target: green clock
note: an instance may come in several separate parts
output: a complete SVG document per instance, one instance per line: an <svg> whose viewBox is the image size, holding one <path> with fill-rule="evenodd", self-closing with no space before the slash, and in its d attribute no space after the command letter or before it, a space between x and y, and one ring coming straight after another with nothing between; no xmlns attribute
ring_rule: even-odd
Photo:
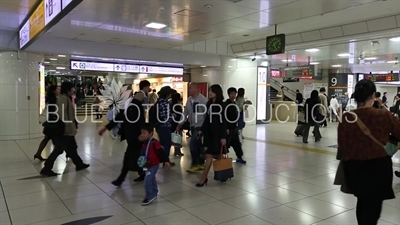
<svg viewBox="0 0 400 225"><path fill-rule="evenodd" d="M266 39L266 54L269 55L273 55L285 53L285 34L277 34L279 35L268 36Z"/></svg>

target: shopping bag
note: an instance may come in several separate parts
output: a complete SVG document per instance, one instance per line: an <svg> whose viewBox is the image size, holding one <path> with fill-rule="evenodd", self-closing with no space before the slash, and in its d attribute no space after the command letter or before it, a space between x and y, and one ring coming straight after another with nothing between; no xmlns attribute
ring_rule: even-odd
<svg viewBox="0 0 400 225"><path fill-rule="evenodd" d="M181 133L176 131L176 132L171 133L171 138L173 147L174 146L181 147L182 145L182 135Z"/></svg>
<svg viewBox="0 0 400 225"><path fill-rule="evenodd" d="M213 162L214 172L214 179L220 181L225 181L234 177L233 171L232 158L229 158L227 154L223 154L225 149L225 153L226 151L227 153L226 146L222 146L220 152L218 159Z"/></svg>
<svg viewBox="0 0 400 225"><path fill-rule="evenodd" d="M399 149L399 144L390 142L388 142L384 147L386 151L389 156L394 156Z"/></svg>

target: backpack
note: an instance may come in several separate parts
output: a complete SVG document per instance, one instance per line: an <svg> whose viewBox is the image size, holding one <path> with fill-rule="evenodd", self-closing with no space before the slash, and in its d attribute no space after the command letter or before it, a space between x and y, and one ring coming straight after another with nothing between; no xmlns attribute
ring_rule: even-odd
<svg viewBox="0 0 400 225"><path fill-rule="evenodd" d="M149 124L150 124L154 127L158 127L160 123L158 119L159 115L158 117L158 111L159 101L158 101L151 107L150 108L148 114L149 120Z"/></svg>

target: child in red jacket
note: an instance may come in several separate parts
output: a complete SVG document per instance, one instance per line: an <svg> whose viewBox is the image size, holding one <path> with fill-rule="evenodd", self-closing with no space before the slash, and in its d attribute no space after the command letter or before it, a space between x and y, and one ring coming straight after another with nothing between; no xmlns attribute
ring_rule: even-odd
<svg viewBox="0 0 400 225"><path fill-rule="evenodd" d="M165 167L170 167L170 164L168 158L165 154L161 145L159 141L153 138L153 130L154 130L153 126L147 123L142 126L141 133L139 140L143 142L143 145L141 153L145 157L147 161L144 167L144 172L146 173L145 182L145 190L146 194L145 198L142 202L142 205L148 205L154 201L157 197L158 193L158 189L156 179L156 175L159 168L159 163L165 163Z"/></svg>

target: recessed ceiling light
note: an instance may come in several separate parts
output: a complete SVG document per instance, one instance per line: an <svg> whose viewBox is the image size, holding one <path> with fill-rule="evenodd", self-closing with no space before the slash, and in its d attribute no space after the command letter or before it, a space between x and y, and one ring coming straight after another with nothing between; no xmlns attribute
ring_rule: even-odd
<svg viewBox="0 0 400 225"><path fill-rule="evenodd" d="M200 67L205 68L207 66L202 66Z"/></svg>
<svg viewBox="0 0 400 225"><path fill-rule="evenodd" d="M203 76L209 76L207 74L203 74Z"/></svg>
<svg viewBox="0 0 400 225"><path fill-rule="evenodd" d="M364 60L376 60L378 58L374 57L366 57L368 58L364 58Z"/></svg>
<svg viewBox="0 0 400 225"><path fill-rule="evenodd" d="M320 50L316 48L311 48L313 49L307 49L304 51L311 52L316 52L320 51Z"/></svg>
<svg viewBox="0 0 400 225"><path fill-rule="evenodd" d="M342 65L332 65L332 67L342 67Z"/></svg>
<svg viewBox="0 0 400 225"><path fill-rule="evenodd" d="M238 60L235 58L230 59L233 61L234 61Z"/></svg>
<svg viewBox="0 0 400 225"><path fill-rule="evenodd" d="M396 42L400 41L400 37L397 37L389 39L391 41L396 41Z"/></svg>
<svg viewBox="0 0 400 225"><path fill-rule="evenodd" d="M166 26L165 24L157 23L153 22L146 25L147 28L160 29L165 28Z"/></svg>
<svg viewBox="0 0 400 225"><path fill-rule="evenodd" d="M45 61L44 64L49 64L51 62Z"/></svg>
<svg viewBox="0 0 400 225"><path fill-rule="evenodd" d="M49 60L53 61L57 61L57 59L55 58L49 58Z"/></svg>
<svg viewBox="0 0 400 225"><path fill-rule="evenodd" d="M56 67L56 69L61 70L65 70L67 68L63 67Z"/></svg>
<svg viewBox="0 0 400 225"><path fill-rule="evenodd" d="M58 57L66 57L66 55L58 55Z"/></svg>
<svg viewBox="0 0 400 225"><path fill-rule="evenodd" d="M284 60L281 61L283 62L292 62L294 60L288 59Z"/></svg>
<svg viewBox="0 0 400 225"><path fill-rule="evenodd" d="M57 71L55 73L59 74L61 72Z"/></svg>
<svg viewBox="0 0 400 225"><path fill-rule="evenodd" d="M340 57L348 57L352 54L348 53L342 53L337 55Z"/></svg>
<svg viewBox="0 0 400 225"><path fill-rule="evenodd" d="M388 61L385 63L398 63L399 61L394 60L392 61Z"/></svg>
<svg viewBox="0 0 400 225"><path fill-rule="evenodd" d="M318 62L310 62L310 65L317 65L321 63Z"/></svg>

